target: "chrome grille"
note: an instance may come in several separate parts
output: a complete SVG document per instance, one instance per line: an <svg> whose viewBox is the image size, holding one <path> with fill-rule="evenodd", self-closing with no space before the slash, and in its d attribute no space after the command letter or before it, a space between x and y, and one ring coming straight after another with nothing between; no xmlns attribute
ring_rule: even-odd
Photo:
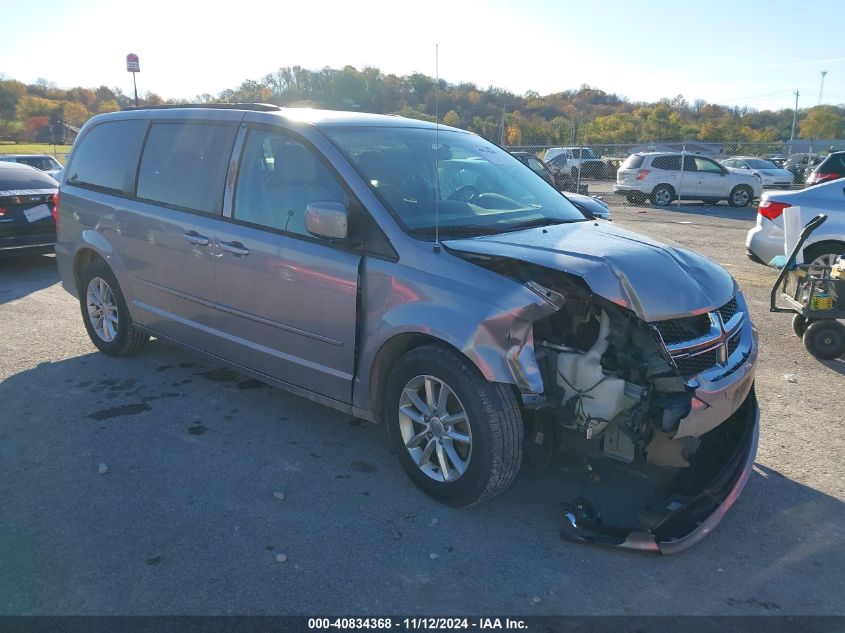
<svg viewBox="0 0 845 633"><path fill-rule="evenodd" d="M742 336L742 327L745 317L736 296L725 304L710 313L677 319L663 321L652 324L660 335L680 374L687 379L716 367L725 368L734 352L740 347Z"/></svg>
<svg viewBox="0 0 845 633"><path fill-rule="evenodd" d="M703 314L692 317L689 317L658 322L655 324L662 337L664 343L668 344L691 340L707 334L710 329L710 319L707 314Z"/></svg>
<svg viewBox="0 0 845 633"><path fill-rule="evenodd" d="M733 299L718 309L718 311L721 316L724 323L727 323L736 313L738 309L738 302L735 296Z"/></svg>
<svg viewBox="0 0 845 633"><path fill-rule="evenodd" d="M698 355L676 359L676 364L680 373L685 379L696 375L714 366L718 363L718 350L711 350Z"/></svg>

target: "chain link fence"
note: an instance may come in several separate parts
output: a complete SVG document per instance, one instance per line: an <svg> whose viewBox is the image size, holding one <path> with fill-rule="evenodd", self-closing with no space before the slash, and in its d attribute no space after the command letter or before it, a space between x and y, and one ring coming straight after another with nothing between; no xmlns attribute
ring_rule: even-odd
<svg viewBox="0 0 845 633"><path fill-rule="evenodd" d="M630 204L625 198L615 195L613 189L620 166L632 154L650 152L685 153L705 156L723 164L727 167L743 169L742 165L731 160L741 156L766 160L775 167L786 169L793 174L792 188L803 188L805 178L829 151L845 149L845 140L824 141L815 143L797 139L792 147L784 141L760 143L742 142L667 141L627 144L586 144L578 146L554 147L547 145L523 145L505 146L508 151L530 153L543 160L553 175L558 188L567 191L577 191L606 198L620 204ZM749 168L762 166L752 163Z"/></svg>

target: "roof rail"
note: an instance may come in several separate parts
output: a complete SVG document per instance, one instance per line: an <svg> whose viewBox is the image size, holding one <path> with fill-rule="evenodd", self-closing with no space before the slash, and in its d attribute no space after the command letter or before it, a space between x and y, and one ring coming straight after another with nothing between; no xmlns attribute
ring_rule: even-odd
<svg viewBox="0 0 845 633"><path fill-rule="evenodd" d="M129 107L125 110L150 110L169 109L192 108L227 109L259 111L263 112L270 111L281 111L280 107L272 104L258 103L192 103L188 104L172 104L153 106L147 106Z"/></svg>

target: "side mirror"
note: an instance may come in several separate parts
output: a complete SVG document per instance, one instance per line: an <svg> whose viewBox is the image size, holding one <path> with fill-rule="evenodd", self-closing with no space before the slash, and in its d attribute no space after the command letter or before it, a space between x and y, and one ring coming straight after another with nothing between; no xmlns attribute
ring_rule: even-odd
<svg viewBox="0 0 845 633"><path fill-rule="evenodd" d="M348 236L348 210L343 204L336 202L315 202L307 205L305 213L305 225L308 232L316 236L331 239L345 240Z"/></svg>

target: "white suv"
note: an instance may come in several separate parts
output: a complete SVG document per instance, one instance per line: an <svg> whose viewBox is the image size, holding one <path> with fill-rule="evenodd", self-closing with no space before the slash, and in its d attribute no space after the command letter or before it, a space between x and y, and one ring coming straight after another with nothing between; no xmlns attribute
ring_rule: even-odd
<svg viewBox="0 0 845 633"><path fill-rule="evenodd" d="M731 172L710 158L697 154L674 152L636 153L628 157L617 172L617 181L613 192L624 195L630 203L641 203L648 199L656 206L666 206L678 198L711 202L726 200L732 207L745 207L762 192L760 180L752 175Z"/></svg>

